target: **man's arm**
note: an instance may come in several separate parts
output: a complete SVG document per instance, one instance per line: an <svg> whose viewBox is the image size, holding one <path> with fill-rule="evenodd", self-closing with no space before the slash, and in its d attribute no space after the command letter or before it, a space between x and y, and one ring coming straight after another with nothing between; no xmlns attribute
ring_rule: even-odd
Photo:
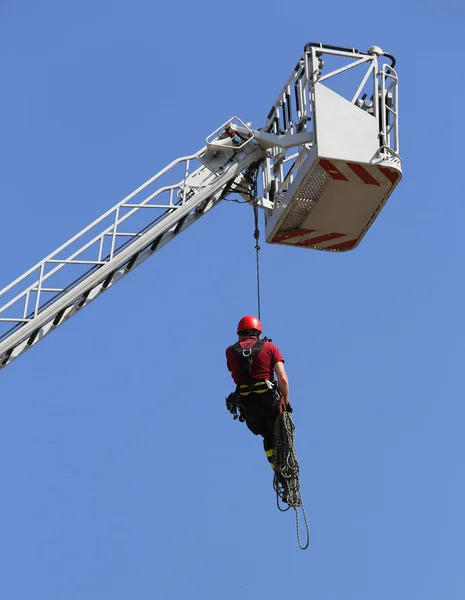
<svg viewBox="0 0 465 600"><path fill-rule="evenodd" d="M284 367L284 363L281 361L275 362L274 368L278 381L278 387L281 394L286 404L289 402L289 384L287 375Z"/></svg>
<svg viewBox="0 0 465 600"><path fill-rule="evenodd" d="M232 366L231 363L231 347L228 347L226 350L226 362L227 368L230 372L231 373L231 377L234 379Z"/></svg>

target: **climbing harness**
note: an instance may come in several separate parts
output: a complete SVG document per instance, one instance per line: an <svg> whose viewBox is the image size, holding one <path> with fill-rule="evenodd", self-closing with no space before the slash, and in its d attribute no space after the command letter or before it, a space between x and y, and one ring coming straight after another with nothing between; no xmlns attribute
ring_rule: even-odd
<svg viewBox="0 0 465 600"><path fill-rule="evenodd" d="M226 408L233 416L234 421L238 419L240 422L244 422L245 418L238 414L238 410L241 406L239 401L241 396L246 396L252 393L262 393L269 390L264 380L253 380L251 376L252 365L267 339L267 338L250 342L243 348L238 341L231 347L240 360L239 381L234 392L231 393L226 399Z"/></svg>
<svg viewBox="0 0 465 600"><path fill-rule="evenodd" d="M263 381L252 380L251 373L252 366L260 351L267 340L263 339L254 340L250 342L244 347L241 346L240 342L236 342L232 347L232 349L238 357L240 361L239 381L238 388L244 387L247 388L253 388L249 391L261 391L255 388L256 384ZM267 391L267 388L262 391Z"/></svg>
<svg viewBox="0 0 465 600"><path fill-rule="evenodd" d="M251 373L252 366L258 354L267 340L266 336L265 339L254 341L252 346L250 342L244 349L238 341L232 346L232 350L236 353L240 361L239 381L235 391L230 394L226 399L226 406L228 410L233 416L234 421L238 419L240 422L244 422L245 418L238 414L238 409L241 405L239 401L241 397L245 397L252 393L260 394L269 391L270 387L266 380L252 380Z"/></svg>
<svg viewBox="0 0 465 600"><path fill-rule="evenodd" d="M275 423L275 432L274 465L275 470L273 484L276 495L278 509L284 513L292 507L295 511L296 521L297 540L300 548L304 550L308 548L310 541L310 536L308 522L300 487L299 466L294 442L295 430L295 426L290 412L281 403L280 413L277 417ZM304 546L301 540L299 521L299 510L302 510L306 531L306 542ZM282 508L280 504L280 500L288 504L287 508Z"/></svg>

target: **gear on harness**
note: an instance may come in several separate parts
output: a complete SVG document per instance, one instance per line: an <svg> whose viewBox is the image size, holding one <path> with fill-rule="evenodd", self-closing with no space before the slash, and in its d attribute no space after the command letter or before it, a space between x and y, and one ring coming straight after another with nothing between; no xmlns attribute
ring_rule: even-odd
<svg viewBox="0 0 465 600"><path fill-rule="evenodd" d="M239 420L239 422L244 422L245 418L241 415L238 414L238 405L239 407L238 397L236 392L232 392L226 399L226 407L229 412L233 415L233 420Z"/></svg>
<svg viewBox="0 0 465 600"><path fill-rule="evenodd" d="M237 409L240 405L240 397L244 397L254 393L259 394L272 391L275 399L281 398L277 382L273 380L263 379L253 379L251 375L252 366L263 346L267 342L273 341L265 336L262 340L258 339L253 343L243 348L239 341L231 347L240 360L240 369L239 380L235 392L231 393L226 400L226 406L229 412L234 416L235 421L238 417L240 422L245 422L243 418L238 416ZM238 333L246 330L253 329L261 332L262 330L260 321L255 317L248 317L241 319L238 326ZM286 409L292 413L292 407L288 402Z"/></svg>
<svg viewBox="0 0 465 600"><path fill-rule="evenodd" d="M226 399L226 408L233 416L234 420L238 420L243 423L246 419L238 414L239 400L241 396L246 396L251 393L261 393L270 389L265 381L261 380L254 381L251 376L251 371L253 363L268 338L261 340L258 339L253 345L250 344L243 349L239 341L231 347L240 360L240 371L239 380L235 391L230 394ZM240 322L238 326L238 331L243 331L251 326L261 332L261 325L257 319L253 317L244 317Z"/></svg>

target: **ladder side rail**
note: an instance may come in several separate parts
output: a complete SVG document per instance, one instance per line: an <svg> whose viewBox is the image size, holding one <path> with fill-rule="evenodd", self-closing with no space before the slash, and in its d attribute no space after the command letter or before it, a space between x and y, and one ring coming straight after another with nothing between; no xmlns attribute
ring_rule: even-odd
<svg viewBox="0 0 465 600"><path fill-rule="evenodd" d="M399 152L398 119L398 77L396 72L391 66L384 64L381 69L380 74L380 100L381 124L381 138L382 140L381 151L388 155L391 154L391 160L400 161ZM386 101L388 98L392 98L392 106L389 106ZM392 124L388 123L389 116L392 120Z"/></svg>
<svg viewBox="0 0 465 600"><path fill-rule="evenodd" d="M261 130L269 133L291 135L312 130L313 106L309 91L309 84L306 74L305 56L300 59L291 75L286 82L271 109L268 115L265 125ZM290 149L284 151L278 147L269 150L267 160L262 166L263 197L266 203L273 204L275 196L289 173L283 169L283 163L287 162L286 156ZM308 142L307 146L311 146L314 142Z"/></svg>
<svg viewBox="0 0 465 600"><path fill-rule="evenodd" d="M27 314L27 299L31 291L36 291L39 297L41 291L47 291L42 288L42 283L70 264L92 264L97 266L111 258L115 251L114 244L114 237L126 235L117 231L118 226L133 215L140 209L144 208L171 209L175 209L179 207L178 205L167 204L153 205L146 204L163 192L180 188L182 182L171 186L165 186L149 196L140 204L118 205L105 214L105 217L110 215L113 210L115 214L114 222L104 230L64 259L59 259L53 258L64 248L68 247L73 242L78 240L81 235L91 231L92 227L87 227L33 268L27 272L27 276L37 269L39 270L39 279L30 285L16 296L0 308L0 314L18 302L24 297L25 299L24 310ZM78 257L92 247L97 242L99 242L99 250L97 260L93 261L79 261ZM102 247L105 236L113 236L112 247L109 257L104 261L101 260ZM54 264L58 265L44 275L44 264ZM133 209L124 215L119 217L119 210L121 207L125 208L132 207ZM26 276L26 273L16 281L18 283L23 280ZM93 222L98 224L102 221L102 217ZM0 317L0 322L6 321L5 317ZM65 290L62 288L61 290L57 289L57 292ZM10 284L9 289L12 289L12 284ZM2 292L7 291L6 287ZM131 199L135 196L131 194Z"/></svg>
<svg viewBox="0 0 465 600"><path fill-rule="evenodd" d="M152 255L159 250L180 233L216 205L221 199L221 189L208 202L200 212L195 207L176 231L172 230L158 236L141 251L135 254L103 280L96 285L91 287L64 309L59 310L54 318L49 319L45 324L35 329L31 335L29 334L16 345L10 343L10 348L0 356L0 370L8 365L26 351L82 309Z"/></svg>
<svg viewBox="0 0 465 600"><path fill-rule="evenodd" d="M263 130L269 132L273 131L273 123L277 124L278 130L274 133L293 133L305 116L305 109L302 97L303 93L303 88L301 82L305 72L304 66L301 59L289 78L282 88L277 99L272 106L267 117ZM292 119L293 113L298 117L298 122ZM282 109L281 115L278 114L280 109ZM294 89L294 94L290 91Z"/></svg>
<svg viewBox="0 0 465 600"><path fill-rule="evenodd" d="M381 146L382 142L381 139L381 129L379 109L380 108L379 104L380 104L377 100L379 97L380 92L379 75L379 65L377 57L373 57L376 59L373 62L374 68L373 72L372 85L373 93L372 91L373 103L373 115L377 120L379 124L379 132L380 130L379 139L379 145Z"/></svg>
<svg viewBox="0 0 465 600"><path fill-rule="evenodd" d="M27 323L22 326L0 344L0 362L5 366L30 346L43 337L40 330L44 325L52 321L63 311L76 302L80 303L84 306L89 299L90 293L95 286L101 285L100 291L109 288L108 284L104 286L105 280L119 269L122 264L137 256L131 268L136 264L140 264L150 253L144 258L142 250L151 246L157 238L174 228L174 232L165 243L171 239L200 216L204 214L209 200L218 190L222 190L228 183L234 181L241 171L254 163L263 159L264 151L256 147L237 162L225 173L217 178L212 184L197 193L193 199L183 205L176 211L167 215L163 220L122 251L114 260L104 264L90 275ZM187 220L192 210L196 215L193 219ZM203 205L202 211L194 212ZM20 349L15 352L17 345L21 345ZM61 318L54 328L62 322Z"/></svg>
<svg viewBox="0 0 465 600"><path fill-rule="evenodd" d="M196 158L204 152L205 148L192 155L176 159L136 189L114 206L106 211L106 212L91 223L50 254L28 270L11 283L0 290L0 297L24 279L31 275L35 270L39 270L42 264L48 260L54 258L57 254L65 249L109 216L120 206L130 200L154 182L163 175L183 161Z"/></svg>
<svg viewBox="0 0 465 600"><path fill-rule="evenodd" d="M31 291L38 292L36 302L38 302L40 291L55 293L54 297L47 300L44 305L40 306L40 311L57 299L58 295L67 291L91 272L89 271L83 274L76 280L64 288L47 288L40 286L45 278L41 269L42 276L37 283L38 287L32 287L9 302L3 309L7 308L10 305L16 300L20 299L25 295L25 301L23 315L22 319L12 318L0 318L0 322L27 322L31 319L31 315L27 318L28 314L27 310L28 304L28 299ZM92 270L111 260L110 254L103 260L101 260L101 245L99 248L99 259L96 261L83 261L75 260L76 257L93 245L95 241L99 239L103 240L105 235L111 235L112 226L106 232L86 244L67 259L63 260L50 260L45 262L52 264L58 264L58 266L50 271L46 276L49 277L56 273L63 267L69 264L86 264L93 265ZM140 237L145 230L152 226L166 215L167 211L160 215L153 221L141 232L130 234L122 232L117 232L115 236L122 236L126 237L131 234L132 238ZM133 205L142 208L155 208L164 209L167 205L151 205L149 206ZM129 244L132 240L128 240L118 248L116 253L120 252L123 248ZM0 343L2 340L9 332L0 335ZM173 205L169 209L179 208L179 205ZM37 307L34 316L37 316Z"/></svg>
<svg viewBox="0 0 465 600"><path fill-rule="evenodd" d="M36 270L39 270L39 279L31 284L0 308L0 314L24 298L24 306L23 315L28 313L27 307L31 290L37 293L38 297L44 290L42 284L68 264L83 264L88 263L97 266L102 262L101 258L103 242L107 235L112 235L112 245L109 260L115 252L115 242L116 236L124 236L126 232L118 232L117 227L142 208L175 209L179 208L178 204L171 203L174 189L185 190L185 179L173 185L161 187L138 204L125 203L134 198L137 193L142 191L169 169L165 169L150 179L115 206L65 243L3 290L0 296L17 285ZM109 216L114 211L115 215L114 222L104 230L64 259L54 258L61 252ZM100 242L97 260L87 261L75 260L87 250L93 246L96 242ZM165 191L170 191L170 204L147 204ZM48 273L44 274L44 268L45 264L57 264ZM184 160L188 165L189 158L185 157L172 162L171 168ZM132 208L129 212L121 216L120 208ZM0 317L0 323L14 321L15 319ZM205 170L205 167L201 167L196 171ZM184 177L188 176L188 169Z"/></svg>
<svg viewBox="0 0 465 600"><path fill-rule="evenodd" d="M11 306L17 300L33 291L40 291L43 281L51 276L67 264L91 264L97 266L102 262L101 260L93 261L84 261L76 260L77 257L106 235L118 235L116 228L117 226L142 208L178 209L179 205L168 204L154 205L147 206L147 203L164 191L181 188L183 182L179 182L173 186L166 186L159 189L145 199L142 203L135 205L123 205L124 200L115 207L106 213L105 216L109 215L115 208L115 214L119 207L125 207L130 206L134 208L125 215L115 220L115 223L110 226L65 259L56 259L52 258L64 247L70 244L70 240L32 269L28 271L28 275L34 268L39 268L39 279L32 284L16 297L0 308L0 313ZM44 265L48 263L59 265L44 276ZM111 249L109 257L105 260L111 259L114 253L114 248ZM134 198L134 192L127 197L128 198ZM137 190L146 187L147 182ZM78 233L72 240L79 238ZM100 222L102 217L93 222ZM88 231L91 226L88 226L84 231ZM0 318L0 322L8 319ZM62 291L57 288L55 291Z"/></svg>

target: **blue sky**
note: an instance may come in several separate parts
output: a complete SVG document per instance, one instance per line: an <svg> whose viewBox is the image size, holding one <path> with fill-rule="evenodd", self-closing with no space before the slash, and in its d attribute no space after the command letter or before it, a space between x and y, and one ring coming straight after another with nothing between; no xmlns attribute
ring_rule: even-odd
<svg viewBox="0 0 465 600"><path fill-rule="evenodd" d="M335 0L329 7L303 2L167 3L164 7L148 1L4 2L0 8L0 49L2 60L0 195L2 200L0 288L15 278L175 158L199 150L208 134L234 114L258 128L309 40L368 49L374 43L397 57L400 82L400 129L404 179L357 251L339 255L262 245L263 324L284 354L290 381L303 489L313 540L307 553L297 548L292 514L278 514L260 441L228 417L223 400L232 388L224 363L224 348L233 341L238 318L255 310L253 219L249 208L225 202L1 374L0 433L1 496L0 597L10 600L237 599L296 597L320 600L459 600L465 596L464 458L462 228L464 221L462 78L459 69L464 8L459 2L355 4Z"/></svg>

